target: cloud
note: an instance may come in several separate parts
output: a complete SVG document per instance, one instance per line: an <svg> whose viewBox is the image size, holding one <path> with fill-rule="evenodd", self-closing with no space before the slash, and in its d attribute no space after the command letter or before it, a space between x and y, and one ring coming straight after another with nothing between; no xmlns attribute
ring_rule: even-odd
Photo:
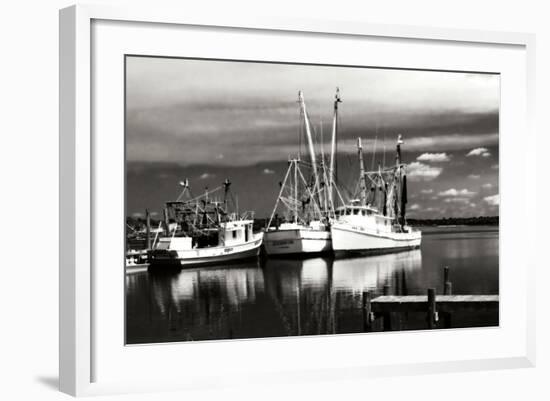
<svg viewBox="0 0 550 401"><path fill-rule="evenodd" d="M498 170L499 168L499 164L495 164L491 166L491 170L492 169Z"/></svg>
<svg viewBox="0 0 550 401"><path fill-rule="evenodd" d="M478 179L482 176L475 174L471 174L467 176L469 177L467 178L474 179Z"/></svg>
<svg viewBox="0 0 550 401"><path fill-rule="evenodd" d="M450 156L445 153L424 153L417 157L418 162L419 161L436 162L446 162L450 161Z"/></svg>
<svg viewBox="0 0 550 401"><path fill-rule="evenodd" d="M473 149L467 154L465 155L468 157L475 156L479 156L486 157L490 156L490 154L487 148L483 147L480 147Z"/></svg>
<svg viewBox="0 0 550 401"><path fill-rule="evenodd" d="M498 143L499 99L499 76L495 74L470 74L428 71L394 70L244 62L136 57L128 57L126 66L127 156L129 161L174 162L184 165L251 166L262 162L277 161L284 162L298 151L299 110L296 103L296 89L303 89L315 130L318 134L323 120L323 131L330 132L334 86L328 82L340 85L344 102L341 116L343 120L338 133L338 150L356 154L356 138L360 135L370 136L371 140L364 147L365 152L373 153L375 130L380 131L376 149L380 153L383 148L394 149L395 139L392 133L404 132L406 152L431 153L458 151L465 153L476 146L490 148ZM381 141L382 133L387 136L387 141ZM329 143L329 135L325 135L325 145Z"/></svg>
<svg viewBox="0 0 550 401"><path fill-rule="evenodd" d="M459 197L457 196L465 197L463 196L469 197L475 195L475 192L472 192L466 189L458 190L454 188L452 188L445 191L439 192L438 196L445 197Z"/></svg>
<svg viewBox="0 0 550 401"><path fill-rule="evenodd" d="M484 188L489 189L493 187L493 184L489 183L486 183L481 186Z"/></svg>
<svg viewBox="0 0 550 401"><path fill-rule="evenodd" d="M263 174L274 174L275 172L275 171L268 168L266 168L263 170Z"/></svg>
<svg viewBox="0 0 550 401"><path fill-rule="evenodd" d="M204 180L206 179L216 177L214 176L216 175L212 174L206 172L202 174L199 177L199 179Z"/></svg>
<svg viewBox="0 0 550 401"><path fill-rule="evenodd" d="M413 204L408 208L411 210L416 210L420 209L420 206L417 204Z"/></svg>
<svg viewBox="0 0 550 401"><path fill-rule="evenodd" d="M428 136L418 136L414 135L404 137L405 142L402 148L408 151L412 151L425 152L425 151L438 152L456 150L465 150L471 148L472 144L488 146L498 144L499 137L498 132L489 132L491 133L469 134L461 134L453 133ZM338 151L355 154L357 151L357 138L351 139L342 139L338 141ZM375 147L375 142L377 142L377 151L380 152L380 142L373 138L365 138L362 140L363 152L368 153L372 153ZM330 143L326 142L324 148L330 148Z"/></svg>
<svg viewBox="0 0 550 401"><path fill-rule="evenodd" d="M144 213L138 212L134 212L136 213L132 213L132 217L137 218L142 218L144 217Z"/></svg>
<svg viewBox="0 0 550 401"><path fill-rule="evenodd" d="M494 194L496 195L488 196L483 198L484 201L491 206L498 206L500 203L500 199L499 194Z"/></svg>
<svg viewBox="0 0 550 401"><path fill-rule="evenodd" d="M422 194L430 194L434 192L433 189L424 189L420 191Z"/></svg>
<svg viewBox="0 0 550 401"><path fill-rule="evenodd" d="M443 201L446 203L469 203L470 201L470 199L469 198L459 197L457 198L447 198Z"/></svg>
<svg viewBox="0 0 550 401"><path fill-rule="evenodd" d="M430 166L426 164L419 162L413 162L408 165L407 170L407 174L410 179L415 180L431 181L439 176L443 170L443 168Z"/></svg>

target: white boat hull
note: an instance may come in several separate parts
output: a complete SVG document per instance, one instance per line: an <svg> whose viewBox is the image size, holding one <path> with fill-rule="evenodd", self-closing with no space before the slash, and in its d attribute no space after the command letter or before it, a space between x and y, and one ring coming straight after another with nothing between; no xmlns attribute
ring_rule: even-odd
<svg viewBox="0 0 550 401"><path fill-rule="evenodd" d="M419 248L421 244L421 231L414 231L406 233L390 232L379 232L367 230L363 227L353 226L348 224L334 223L331 228L332 238L332 245L336 256L339 256L351 253L370 254L378 254Z"/></svg>
<svg viewBox="0 0 550 401"><path fill-rule="evenodd" d="M264 236L264 245L267 254L273 256L278 255L318 254L332 251L331 231L326 230L298 229L283 229L267 231Z"/></svg>
<svg viewBox="0 0 550 401"><path fill-rule="evenodd" d="M253 239L248 242L233 245L191 249L187 250L163 249L156 249L149 252L148 257L151 268L160 267L177 267L182 268L224 263L255 257L259 256L263 238L263 233L259 233L254 235Z"/></svg>

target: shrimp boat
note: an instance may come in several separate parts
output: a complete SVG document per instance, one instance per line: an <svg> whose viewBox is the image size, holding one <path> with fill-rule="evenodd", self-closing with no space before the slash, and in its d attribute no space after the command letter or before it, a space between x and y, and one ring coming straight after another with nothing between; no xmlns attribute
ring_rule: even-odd
<svg viewBox="0 0 550 401"><path fill-rule="evenodd" d="M323 153L319 163L314 147L311 122L308 116L303 93L299 92L300 113L304 123L310 159L310 164L297 158L289 160L289 166L281 186L279 194L265 232L264 246L267 254L272 256L279 255L312 256L311 255L332 252L330 225L329 221L334 212L333 193L334 149L336 145L336 130L338 105L341 101L337 90L334 103L334 110L332 140L332 147L329 170L327 171ZM311 168L313 184L308 183L299 166L305 166ZM280 205L285 207L284 220L281 224L277 212Z"/></svg>
<svg viewBox="0 0 550 401"><path fill-rule="evenodd" d="M406 222L407 187L406 172L406 165L401 162L401 146L404 142L399 134L396 147L396 161L395 166L383 169L379 166L377 171L365 172L364 168L361 138L358 138L358 152L360 173L359 177L360 195L359 199L353 199L347 204L336 209L336 217L331 226L332 244L336 256L357 253L367 254L386 253L419 248L421 243L421 232L410 227Z"/></svg>
<svg viewBox="0 0 550 401"><path fill-rule="evenodd" d="M252 212L246 212L241 215L235 212L229 212L229 203L233 198L230 192L230 183L227 179L223 185L209 192L207 188L204 194L193 198L187 179L179 184L184 187L182 192L176 201L167 202L164 210L165 234L152 244L152 248L148 252L147 258L151 268L166 267L174 267L181 268L223 263L255 257L259 255L264 233L253 233L254 216ZM214 196L217 192L223 190L223 201L217 200Z"/></svg>
<svg viewBox="0 0 550 401"><path fill-rule="evenodd" d="M291 159L289 163L289 167L282 185L275 207L268 223L268 227L264 236L264 247L268 255L307 255L318 254L331 251L330 227L324 218L322 212L314 198L313 192L307 185L299 167L300 159ZM280 223L279 216L276 212L279 203L286 205L288 210L285 214L284 222ZM298 183L302 184L308 195L300 196ZM295 176L293 182L288 183L291 176Z"/></svg>

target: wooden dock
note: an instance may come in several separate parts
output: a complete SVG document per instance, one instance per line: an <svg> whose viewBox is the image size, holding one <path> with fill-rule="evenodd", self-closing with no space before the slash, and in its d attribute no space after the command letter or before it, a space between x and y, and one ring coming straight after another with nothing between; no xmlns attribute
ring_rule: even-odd
<svg viewBox="0 0 550 401"><path fill-rule="evenodd" d="M486 312L495 313L498 317L499 307L499 295L452 295L452 285L449 279L449 267L444 267L443 295L436 295L435 288L429 288L426 295L390 295L391 289L389 285L384 285L383 295L372 299L371 293L367 291L362 293L363 325L364 331L372 331L375 321L381 318L383 330L388 331L395 328L394 322L397 321L397 326L401 326L402 316L412 312L426 313L427 328L431 329L439 327L451 328L451 316L455 313L477 313Z"/></svg>
<svg viewBox="0 0 550 401"><path fill-rule="evenodd" d="M435 300L437 311L444 312L454 312L460 310L478 310L498 307L499 299L499 295L436 295ZM380 296L371 300L371 306L372 312L378 313L391 312L417 312L427 310L428 304L428 295L400 296L395 296L387 295L385 296Z"/></svg>

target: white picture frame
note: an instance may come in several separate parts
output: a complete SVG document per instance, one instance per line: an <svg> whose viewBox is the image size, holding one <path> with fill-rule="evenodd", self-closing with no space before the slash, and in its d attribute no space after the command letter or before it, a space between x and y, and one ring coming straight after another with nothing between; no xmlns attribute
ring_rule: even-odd
<svg viewBox="0 0 550 401"><path fill-rule="evenodd" d="M521 84L525 93L523 110L518 122L524 129L523 138L529 142L535 141L531 115L534 109L534 35L521 33L491 32L406 26L379 25L345 21L323 21L251 16L225 17L206 15L189 15L180 10L165 10L157 8L114 8L107 6L79 5L60 10L60 285L60 390L73 395L87 395L139 391L149 391L209 387L224 371L213 372L210 378L198 374L183 381L176 378L152 378L147 382L135 382L128 378L98 379L95 359L101 347L96 346L95 326L98 318L93 303L94 289L100 283L94 272L93 233L98 211L94 202L96 160L93 155L102 149L93 139L92 68L94 64L92 36L93 21L133 22L255 31L302 33L326 37L335 36L353 38L384 38L388 40L432 41L441 44L512 46L522 51L518 56L524 63L525 78ZM412 374L535 366L534 312L534 260L526 255L522 269L525 278L518 280L521 295L519 323L522 332L514 338L514 353L499 355L495 353L468 359L417 361L369 365L360 363L334 369L298 367L299 376L295 370L259 371L252 376L259 382L291 382L295 380L317 380L349 376L357 378L385 375ZM534 209L525 207L521 215L526 221L510 224L506 208L501 209L501 230L513 239L511 228L534 230ZM278 350L299 341L301 346L307 344L301 339L281 340L250 340L232 343L246 352L255 347L273 347ZM520 167L514 166L515 174L528 184L536 179L523 173L528 170L535 171L535 159L526 157L525 150L519 150ZM519 195L515 200L510 197L509 206L527 206L527 199ZM528 255L535 254L526 250L533 246L525 239L516 245ZM458 335L475 339L480 331L469 331ZM331 341L363 341L357 337L342 337ZM215 343L200 344L201 352L208 352L207 347L219 347ZM431 342L444 341L440 332L431 336ZM501 164L506 167L512 163L503 152ZM513 178L512 166L503 169ZM313 340L305 348L320 345ZM505 140L513 147L513 138ZM230 375L222 385L232 381ZM508 198L502 195L504 205ZM396 341L406 337L395 337Z"/></svg>

